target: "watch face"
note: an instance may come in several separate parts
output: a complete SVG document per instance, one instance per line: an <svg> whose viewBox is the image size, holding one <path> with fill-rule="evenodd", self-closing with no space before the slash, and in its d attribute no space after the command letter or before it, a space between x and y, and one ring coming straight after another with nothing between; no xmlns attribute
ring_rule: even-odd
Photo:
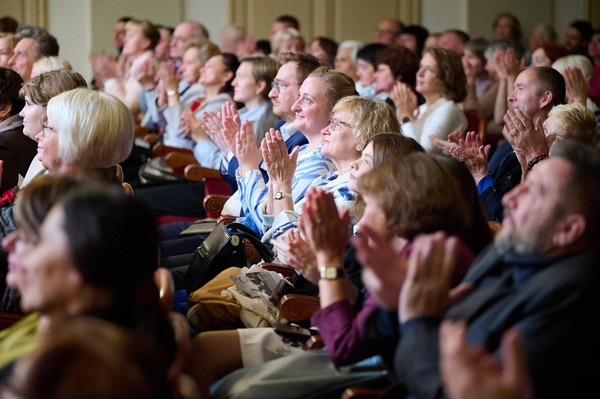
<svg viewBox="0 0 600 399"><path fill-rule="evenodd" d="M275 199L282 199L282 194L281 192L277 192L275 195Z"/></svg>
<svg viewBox="0 0 600 399"><path fill-rule="evenodd" d="M329 279L335 279L337 274L337 270L334 268L327 268L326 271L326 278Z"/></svg>

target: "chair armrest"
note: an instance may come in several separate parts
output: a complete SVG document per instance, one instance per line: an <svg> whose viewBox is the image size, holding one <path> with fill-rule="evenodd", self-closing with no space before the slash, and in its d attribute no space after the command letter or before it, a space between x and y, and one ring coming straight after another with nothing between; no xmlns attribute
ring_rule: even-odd
<svg viewBox="0 0 600 399"><path fill-rule="evenodd" d="M203 200L203 207L207 213L220 213L222 210L225 203L230 196L226 195L218 194L211 194L206 196ZM234 220L237 218L232 216Z"/></svg>
<svg viewBox="0 0 600 399"><path fill-rule="evenodd" d="M184 170L184 175L188 180L193 181L198 181L202 179L212 178L215 179L222 179L221 175L219 171L215 169L206 168L199 165L187 165Z"/></svg>
<svg viewBox="0 0 600 399"><path fill-rule="evenodd" d="M289 278L292 277L295 272L295 269L288 265L282 264L273 263L269 262L261 263L261 267L266 270L273 271L281 274L285 277Z"/></svg>
<svg viewBox="0 0 600 399"><path fill-rule="evenodd" d="M278 308L281 316L287 320L292 322L296 322L310 319L310 318L316 311L320 309L320 301L319 297L297 294L287 294L282 297L278 305Z"/></svg>
<svg viewBox="0 0 600 399"><path fill-rule="evenodd" d="M158 143L153 147L152 151L154 156L159 156L163 157L167 155L168 153L175 152L187 154L193 154L192 150L183 148L169 146L162 143Z"/></svg>
<svg viewBox="0 0 600 399"><path fill-rule="evenodd" d="M217 223L222 223L226 225L227 225L230 223L235 222L237 218L236 216L228 215L222 215L217 218ZM213 194L211 195L215 195L217 194Z"/></svg>
<svg viewBox="0 0 600 399"><path fill-rule="evenodd" d="M188 165L200 165L192 153L187 153L175 151L172 151L167 153L164 157L165 160L168 165L173 168L182 168Z"/></svg>

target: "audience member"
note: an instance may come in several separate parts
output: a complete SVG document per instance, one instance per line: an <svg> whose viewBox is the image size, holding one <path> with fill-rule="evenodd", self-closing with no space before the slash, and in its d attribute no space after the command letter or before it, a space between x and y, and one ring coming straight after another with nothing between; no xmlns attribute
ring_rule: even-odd
<svg viewBox="0 0 600 399"><path fill-rule="evenodd" d="M386 45L378 43L370 43L361 48L357 53L357 67L356 76L357 74L356 89L360 96L371 96L376 95L377 86L376 83L376 76L377 64L376 62L377 52L382 49L386 48ZM387 93L381 91L383 99L387 98Z"/></svg>
<svg viewBox="0 0 600 399"><path fill-rule="evenodd" d="M464 47L466 43L470 40L470 36L465 32L461 30L457 29L450 29L443 32L439 38L437 45L440 48L455 51L461 58L464 52Z"/></svg>
<svg viewBox="0 0 600 399"><path fill-rule="evenodd" d="M568 49L564 46L560 44L556 43L545 43L533 49L529 66L536 67L540 66L545 67L550 67L554 61L568 54Z"/></svg>
<svg viewBox="0 0 600 399"><path fill-rule="evenodd" d="M599 109L593 100L588 97L589 86L594 77L594 68L592 63L588 57L581 55L572 54L560 58L553 62L552 67L561 73L565 79L566 87L566 103L579 103L584 105L597 114L598 125L600 130L600 118Z"/></svg>
<svg viewBox="0 0 600 399"><path fill-rule="evenodd" d="M20 91L23 81L20 75L11 69L0 67L0 183L0 193L4 193L8 189L17 185L19 181L26 173L31 161L36 154L37 144L23 133L23 120L19 115L25 103L20 95Z"/></svg>
<svg viewBox="0 0 600 399"><path fill-rule="evenodd" d="M332 39L324 36L320 36L314 38L310 43L308 53L320 60L328 65L333 66L335 61L336 56L338 49L338 43Z"/></svg>
<svg viewBox="0 0 600 399"><path fill-rule="evenodd" d="M588 45L588 55L592 60L594 64L594 77L590 85L589 91L588 93L590 98L600 107L600 29L596 29L593 34Z"/></svg>
<svg viewBox="0 0 600 399"><path fill-rule="evenodd" d="M463 282L472 289L451 306L448 291L448 274L452 269L455 247L453 240L438 234L416 243L409 261L407 276L398 305L398 319L403 332L395 357L396 373L411 395L430 397L444 393L438 360L438 326L443 318L466 321L469 345L478 345L500 359L501 337L510 329L516 329L521 336L527 365L530 370L535 397L558 398L575 395L582 398L595 398L597 368L595 364L595 333L589 327L589 314L593 313L597 297L598 228L600 222L594 200L600 193L600 156L596 149L566 140L554 147L552 157L539 163L526 180L504 198L508 216L493 244L473 264ZM390 286L391 276L382 272L378 281L382 287ZM370 327L376 328L383 320L372 319ZM557 336L566 341L569 345L556 345ZM572 201L565 201L564 196L568 192ZM552 356L548 356L548 346L553 347Z"/></svg>
<svg viewBox="0 0 600 399"><path fill-rule="evenodd" d="M116 50L116 57L119 58L123 49L126 32L126 23L133 19L131 16L123 16L118 19L115 23L113 30L113 44Z"/></svg>
<svg viewBox="0 0 600 399"><path fill-rule="evenodd" d="M397 38L404 28L403 23L399 19L391 18L383 18L379 23L376 30L376 42L386 45L393 45Z"/></svg>
<svg viewBox="0 0 600 399"><path fill-rule="evenodd" d="M424 27L420 25L410 25L405 27L400 35L396 41L396 44L403 46L414 52L419 56L422 54L426 40L429 35L429 31Z"/></svg>
<svg viewBox="0 0 600 399"><path fill-rule="evenodd" d="M346 40L341 42L335 55L335 60L333 65L336 71L344 73L352 78L356 83L358 80L357 67L357 53L363 46L361 42L354 40Z"/></svg>
<svg viewBox="0 0 600 399"><path fill-rule="evenodd" d="M132 197L125 194L121 186L112 186L85 180L61 196L46 216L40 228L39 239L28 253L22 255L20 262L21 277L17 287L21 294L21 306L25 312L36 311L43 315L45 327L59 325L70 316L86 315L99 318L126 328L136 335L138 340L151 348L157 348L159 356L166 365L170 365L177 351L173 330L165 312L160 306L158 288L153 277L157 268L158 250L154 220L146 208Z"/></svg>
<svg viewBox="0 0 600 399"><path fill-rule="evenodd" d="M569 50L571 54L583 55L587 56L587 47L593 33L593 28L590 22L582 20L575 20L569 25L565 34L565 45Z"/></svg>
<svg viewBox="0 0 600 399"><path fill-rule="evenodd" d="M172 35L169 45L171 59L175 65L176 71L178 71L181 64L185 48L185 43L190 39L201 39L208 40L209 38L208 32L204 26L200 22L189 20L182 22L176 26Z"/></svg>
<svg viewBox="0 0 600 399"><path fill-rule="evenodd" d="M273 49L273 53L275 53L274 49L275 45L275 38L276 34L280 31L288 28L292 28L300 32L300 24L297 18L291 15L279 15L273 22L271 27L270 36L270 41L271 49Z"/></svg>
<svg viewBox="0 0 600 399"><path fill-rule="evenodd" d="M126 23L126 31L123 49L119 60L109 55L92 55L91 58L96 84L102 86L107 93L114 95L124 102L137 120L141 119L140 98L144 89L136 77L136 70L143 68L145 63L156 62L154 55L154 50L160 38L159 32L150 21L132 19Z"/></svg>
<svg viewBox="0 0 600 399"><path fill-rule="evenodd" d="M557 33L551 25L543 24L539 23L532 30L529 37L528 44L528 54L526 62L526 66L531 66L533 51L539 47L545 44L558 44L558 40Z"/></svg>
<svg viewBox="0 0 600 399"><path fill-rule="evenodd" d="M396 107L396 113L398 120L402 122L402 130L403 134L418 141L426 151L432 152L436 149L430 138L432 136L445 140L451 132L456 131L463 132L467 126L466 117L458 105L466 97L466 79L460 58L456 52L439 48L433 48L425 51L416 76L416 85L415 89L425 100L423 104L419 105L416 95L409 85L400 82L395 85L391 95Z"/></svg>
<svg viewBox="0 0 600 399"><path fill-rule="evenodd" d="M465 47L462 62L465 73L467 84L467 91L465 99L463 103L463 108L468 109L475 109L481 112L486 120L486 125L493 120L498 87L495 66L487 67L487 59L485 53L489 44L484 38L479 38L468 41Z"/></svg>
<svg viewBox="0 0 600 399"><path fill-rule="evenodd" d="M170 51L169 44L170 46L171 37L174 32L174 28L168 26L162 25L157 25L156 28L159 33L159 40L154 50L155 56L159 62L170 61Z"/></svg>
<svg viewBox="0 0 600 399"><path fill-rule="evenodd" d="M521 26L519 19L513 14L509 12L500 12L494 20L492 28L493 30L493 40L503 40L514 41L520 44L521 37L522 33Z"/></svg>
<svg viewBox="0 0 600 399"><path fill-rule="evenodd" d="M375 74L375 83L376 92L378 97L386 100L390 105L395 107L395 103L392 101L391 94L395 85L401 82L407 85L413 91L415 87L417 73L419 66L419 56L410 50L402 46L394 45L377 51L375 61L377 66ZM417 99L422 104L422 98Z"/></svg>
<svg viewBox="0 0 600 399"><path fill-rule="evenodd" d="M59 46L55 37L51 35L44 29L37 26L23 25L18 28L17 33L21 38L15 46L13 55L8 62L11 68L21 75L24 81L30 80L31 75L31 71L33 67L33 63L42 57L47 56L55 56L59 55Z"/></svg>
<svg viewBox="0 0 600 399"><path fill-rule="evenodd" d="M483 146L479 137L475 132L469 132L465 141L450 149L450 154L465 163L469 168L477 184L477 187L490 220L502 221L504 212L502 197L520 182L522 173L521 164L525 164L528 171L548 154L530 154L531 159L519 159L513 149L509 140L505 140L496 150L488 163L489 146ZM503 133L506 138L509 134L515 140L527 140L530 136L529 132L541 126L553 106L563 104L565 100L565 85L563 76L552 68L544 67L532 67L524 70L518 75L514 85L514 89L508 98L511 108L504 117L506 123L507 115L518 120L518 129L509 130L505 123Z"/></svg>
<svg viewBox="0 0 600 399"><path fill-rule="evenodd" d="M286 52L304 52L305 46L304 40L299 31L293 28L285 28L285 29L278 31L275 35L272 47L273 55L276 60L280 54Z"/></svg>
<svg viewBox="0 0 600 399"><path fill-rule="evenodd" d="M16 33L18 28L19 24L17 20L10 16L4 16L0 18L0 33L12 33L12 34Z"/></svg>
<svg viewBox="0 0 600 399"><path fill-rule="evenodd" d="M8 61L13 56L15 46L19 39L15 34L9 33L0 32L0 67L10 67Z"/></svg>
<svg viewBox="0 0 600 399"><path fill-rule="evenodd" d="M87 87L87 83L83 77L78 73L70 70L59 69L41 74L24 83L19 93L23 98L26 103L19 114L23 119L23 134L35 142L37 142L36 136L42 131L43 121L48 103L51 98L63 92L78 88L83 88ZM36 177L47 172L37 156L31 162L24 179L19 185L20 188L24 187Z"/></svg>
<svg viewBox="0 0 600 399"><path fill-rule="evenodd" d="M159 349L140 340L139 337L127 330L98 319L82 317L67 320L59 326L53 326L44 337L36 351L18 362L7 386L3 391L6 395L14 394L18 397L34 398L71 399L83 397L94 399L109 398L122 399L134 397L152 399L172 398L176 396L167 377L169 364L160 355Z"/></svg>

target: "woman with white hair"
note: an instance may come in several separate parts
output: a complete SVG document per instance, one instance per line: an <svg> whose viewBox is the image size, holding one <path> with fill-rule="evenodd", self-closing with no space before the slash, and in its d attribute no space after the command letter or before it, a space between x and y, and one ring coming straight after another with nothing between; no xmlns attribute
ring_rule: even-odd
<svg viewBox="0 0 600 399"><path fill-rule="evenodd" d="M126 159L131 150L133 142L133 118L125 104L113 95L88 89L80 88L57 95L49 101L46 113L46 120L42 126L42 131L35 136L38 142L38 158L49 173L64 173L71 174L95 172L108 177L116 176L116 165Z"/></svg>
<svg viewBox="0 0 600 399"><path fill-rule="evenodd" d="M552 68L561 73L565 79L566 87L566 99L567 103L579 103L584 105L594 112L598 110L597 106L588 96L588 88L594 76L594 66L587 56L571 54L557 59L552 64Z"/></svg>
<svg viewBox="0 0 600 399"><path fill-rule="evenodd" d="M335 59L334 67L336 71L342 72L351 77L355 82L358 80L357 67L357 54L363 45L360 41L354 40L345 40L339 45Z"/></svg>

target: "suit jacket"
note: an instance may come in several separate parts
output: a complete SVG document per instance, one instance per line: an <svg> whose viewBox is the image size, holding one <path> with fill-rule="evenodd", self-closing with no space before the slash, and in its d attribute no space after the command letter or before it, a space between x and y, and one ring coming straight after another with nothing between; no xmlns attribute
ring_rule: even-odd
<svg viewBox="0 0 600 399"><path fill-rule="evenodd" d="M8 189L16 186L18 182L18 175L25 176L29 166L33 158L37 152L37 143L23 134L23 126L21 118L16 115L0 123L0 160L4 161L2 177L0 187L0 194L5 192Z"/></svg>
<svg viewBox="0 0 600 399"><path fill-rule="evenodd" d="M490 174L494 179L495 183L482 192L480 196L483 206L487 213L489 220L499 221L503 221L503 212L502 197L513 188L520 183L522 173L521 166L509 142L505 140L498 148L491 158L488 165L490 169Z"/></svg>
<svg viewBox="0 0 600 399"><path fill-rule="evenodd" d="M532 376L536 397L550 398L587 398L598 397L597 379L600 374L600 330L595 319L600 301L600 254L599 250L568 255L557 259L501 256L492 244L476 261L465 279L475 285L475 289L460 302L450 308L446 314L446 318L466 320L468 326L467 339L472 344L479 344L499 358L502 335L510 328L515 328L521 333L526 357ZM415 398L445 398L438 366L438 334L439 320L421 319L407 323L402 330L402 337L396 352L395 363L396 370Z"/></svg>

